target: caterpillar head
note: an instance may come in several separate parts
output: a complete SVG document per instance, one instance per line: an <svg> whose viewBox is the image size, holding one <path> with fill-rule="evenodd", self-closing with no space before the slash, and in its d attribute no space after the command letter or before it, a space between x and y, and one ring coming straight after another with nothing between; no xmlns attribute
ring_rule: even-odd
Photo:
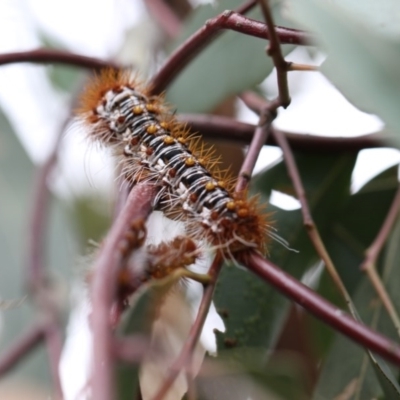
<svg viewBox="0 0 400 400"><path fill-rule="evenodd" d="M146 91L142 89L136 79L131 78L130 73L125 71L110 69L105 69L100 74L93 77L86 86L80 97L80 105L77 111L78 116L89 129L89 136L105 144L114 144L120 141L127 128L127 107L123 108L120 106L129 99L141 101L146 98Z"/></svg>

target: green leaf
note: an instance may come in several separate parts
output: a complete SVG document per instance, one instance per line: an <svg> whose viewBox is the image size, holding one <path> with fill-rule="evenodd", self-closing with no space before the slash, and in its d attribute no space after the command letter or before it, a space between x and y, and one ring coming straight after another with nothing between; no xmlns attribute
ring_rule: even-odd
<svg viewBox="0 0 400 400"><path fill-rule="evenodd" d="M396 400L400 399L400 387L392 371L383 359L379 359L373 356L373 355L369 350L368 353L373 369L383 391L386 400Z"/></svg>
<svg viewBox="0 0 400 400"><path fill-rule="evenodd" d="M271 347L280 331L286 312L287 301L273 289L245 270L234 267L226 267L221 273L214 298L217 307L226 324L226 333L218 335L218 348L221 349L232 346L243 347L251 347L260 346L266 349ZM351 173L355 162L355 155L327 155L323 156L297 152L295 156L302 177L313 216L321 233L331 226L336 217L335 207L348 200ZM277 243L271 242L269 257L274 263L299 279L306 270L316 262L318 258L303 226L300 210L286 211L270 206L267 211L274 211L273 219L280 235L289 241L291 247L297 249L299 253L292 252ZM263 200L267 199L272 189L294 193L284 165L281 163L260 175L254 182L253 189L261 194Z"/></svg>
<svg viewBox="0 0 400 400"><path fill-rule="evenodd" d="M374 398L384 393L386 399L398 399L400 392L396 377L399 371L390 369L383 360L374 355L368 356L363 349L343 337L338 335L323 368L321 376L316 390L315 399L334 398L351 386L357 399ZM352 231L358 233L358 237L349 240L350 236L344 236L350 252L356 248L350 245L357 241L365 248L371 243L379 228L390 205L397 181L394 167L372 180L358 195L353 196L354 203L360 207L358 218L353 215L353 220L359 221L359 226ZM354 302L364 323L370 325L378 331L395 340L399 340L398 336L391 321L379 301L375 292L365 275L354 295ZM398 223L392 234L387 248L384 255L383 270L383 279L387 291L397 310L400 310L400 297L398 289L400 282L400 266L398 262L400 255L398 244L400 240L400 223ZM363 224L371 238L365 245L366 236L363 231ZM369 205L370 220L362 215ZM353 271L355 266L359 265L362 259L362 254L358 254L359 263L352 265ZM352 213L357 214L356 207L351 207ZM373 225L374 231L368 227L368 222ZM351 268L350 263L340 267ZM388 185L390 176L393 185ZM380 223L376 217L376 214L380 219Z"/></svg>
<svg viewBox="0 0 400 400"><path fill-rule="evenodd" d="M183 71L167 91L167 99L178 108L179 112L207 112L214 109L217 105L229 96L235 94L259 84L273 70L273 64L271 60L266 54L265 50L268 41L231 31L222 33L215 41L207 46ZM219 1L217 6L209 4L197 8L185 27L181 36L173 47L175 48L199 28L204 25L206 21L227 9L232 9L243 2L239 1ZM288 22L283 20L280 13L282 4L278 2L273 7L276 24L289 26ZM286 56L295 46L290 45L284 45L282 50ZM249 13L249 17L263 21L259 12Z"/></svg>
<svg viewBox="0 0 400 400"><path fill-rule="evenodd" d="M369 28L386 35L399 38L400 34L400 27L399 23L400 17L400 2L396 0L382 0L378 1L374 0L363 0L362 2L357 0L335 0L330 3L336 4L339 7L348 12L351 17L368 26Z"/></svg>
<svg viewBox="0 0 400 400"><path fill-rule="evenodd" d="M392 167L377 176L369 182L358 192L350 197L348 202L344 204L342 208L337 210L337 216L331 225L331 229L324 234L323 240L338 272L348 292L352 294L357 288L364 275L359 268L364 256L365 251L372 242L380 228L390 206L398 184L397 179L397 167ZM331 328L312 318L310 331L317 348L322 357L328 351L332 343L335 333ZM345 307L344 302L328 273L324 271L322 275L318 291L321 295L336 304Z"/></svg>
<svg viewBox="0 0 400 400"><path fill-rule="evenodd" d="M217 358L209 356L203 364L202 370L196 380L196 387L200 400L215 399L221 399L240 400L248 398L275 400L303 400L308 398L305 391L303 366L296 357L290 354L286 354L274 358L274 364L266 367L264 361L265 349L261 348L245 349L241 348L228 351L222 351Z"/></svg>
<svg viewBox="0 0 400 400"><path fill-rule="evenodd" d="M388 38L374 31L368 23L362 23L347 12L330 2L323 2L315 0L299 0L292 3L293 17L303 24L306 29L314 31L318 40L324 44L328 51L328 58L322 67L322 72L356 105L380 116L396 136L392 137L398 144L400 129L400 115L397 110L400 102L400 84L398 68L400 64L400 41ZM364 6L364 2L360 2L360 7ZM376 1L377 5L382 3Z"/></svg>

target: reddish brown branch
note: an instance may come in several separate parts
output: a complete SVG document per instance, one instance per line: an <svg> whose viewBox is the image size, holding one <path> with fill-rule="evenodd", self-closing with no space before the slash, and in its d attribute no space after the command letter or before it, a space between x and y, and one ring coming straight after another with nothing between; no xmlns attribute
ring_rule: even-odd
<svg viewBox="0 0 400 400"><path fill-rule="evenodd" d="M59 313L54 303L54 299L50 296L48 291L45 266L46 265L45 254L46 228L50 198L50 194L47 181L57 160L58 152L62 138L63 132L69 120L68 118L61 127L51 152L42 167L38 170L34 187L35 191L29 229L28 261L27 262L27 285L33 296L40 313L47 321L44 333L44 337L48 353L49 362L56 390L57 398L62 398L62 390L58 370L63 341L62 329L60 328Z"/></svg>
<svg viewBox="0 0 400 400"><path fill-rule="evenodd" d="M231 30L255 37L266 39L270 38L269 30L264 23L251 19L232 11L226 11L221 14L207 21L205 25L196 32L174 51L160 70L151 81L152 92L156 94L163 92L166 88L189 63L189 62L219 34L224 30ZM281 43L304 45L311 42L311 37L307 32L281 27L275 27L275 31L279 38Z"/></svg>
<svg viewBox="0 0 400 400"><path fill-rule="evenodd" d="M59 325L59 321L56 315L56 310L52 310L54 315L53 320L50 320L45 329L45 337L49 363L55 389L57 395L56 399L63 400L63 395L61 382L59 374L59 364L62 350L63 346L63 336L62 331Z"/></svg>
<svg viewBox="0 0 400 400"><path fill-rule="evenodd" d="M245 190L247 186L251 179L252 173L258 157L263 145L265 144L267 138L270 131L271 125L276 116L276 111L265 108L261 114L260 112L260 118L259 123L254 133L250 146L248 150L240 171L236 186L236 191L240 191Z"/></svg>
<svg viewBox="0 0 400 400"><path fill-rule="evenodd" d="M126 203L116 219L101 249L94 267L92 290L92 304L95 305L92 310L93 350L93 360L92 395L95 400L110 400L114 398L113 381L113 360L112 335L110 323L110 312L114 298L118 271L125 256L121 248L124 242L126 233L130 230L132 222L146 219L152 208L151 204L156 192L154 185L141 183L135 186L130 193Z"/></svg>
<svg viewBox="0 0 400 400"><path fill-rule="evenodd" d="M5 65L5 64L26 62L33 63L59 63L72 65L97 70L105 68L113 68L117 69L122 67L111 62L64 51L48 49L34 49L36 50L0 54L0 65Z"/></svg>
<svg viewBox="0 0 400 400"><path fill-rule="evenodd" d="M137 335L138 336L119 338L115 338L113 342L113 352L115 356L120 360L132 364L138 364L142 359L145 355L149 347L149 342L147 338Z"/></svg>
<svg viewBox="0 0 400 400"><path fill-rule="evenodd" d="M180 20L170 7L165 1L161 0L146 0L145 3L151 16L154 18L158 25L168 37L172 39L177 37L181 33L182 24Z"/></svg>
<svg viewBox="0 0 400 400"><path fill-rule="evenodd" d="M303 222L307 229L314 227L314 223L311 214L306 197L306 195L301 179L294 157L292 152L284 136L279 134L275 132L274 135L275 140L281 149L283 153L284 160L286 164L287 170L293 184L297 197L301 204L301 210L303 218Z"/></svg>
<svg viewBox="0 0 400 400"><path fill-rule="evenodd" d="M32 351L36 348L37 345L41 343L44 337L44 325L43 320L33 326L21 337L16 340L2 355L0 359L0 376L1 376L10 371L14 367L15 367L20 360L28 355Z"/></svg>
<svg viewBox="0 0 400 400"><path fill-rule="evenodd" d="M258 0L263 13L269 32L269 44L267 49L267 53L272 59L277 72L277 81L279 94L276 103L276 107L283 106L285 109L290 103L290 99L287 76L288 66L289 65L285 60L282 54L280 39L275 27L272 14L268 0Z"/></svg>
<svg viewBox="0 0 400 400"><path fill-rule="evenodd" d="M252 253L243 259L244 264L253 272L261 278L270 284L284 295L302 306L315 316L360 345L365 347L378 354L395 364L400 366L400 347L396 344L378 333L356 321L341 310L331 304L323 298L282 270L269 261L264 259L258 253Z"/></svg>
<svg viewBox="0 0 400 400"><path fill-rule="evenodd" d="M238 14L242 14L243 15L247 14L250 10L254 8L254 7L257 3L257 0L250 0L244 3L235 10Z"/></svg>
<svg viewBox="0 0 400 400"><path fill-rule="evenodd" d="M366 148L387 147L389 136L384 132L375 133L362 136L352 137L329 137L306 134L287 132L271 127L271 132L275 132L285 136L290 146L296 150L317 151L328 152L328 153L341 151L356 152ZM245 123L226 117L203 114L182 114L178 116L179 120L189 125L193 131L201 133L205 137L209 137L215 139L221 139L240 142L245 144L250 142L256 128L256 125ZM269 135L265 144L272 145L277 145L274 135Z"/></svg>
<svg viewBox="0 0 400 400"><path fill-rule="evenodd" d="M26 278L28 287L33 294L38 291L45 282L45 274L44 269L45 263L45 251L44 247L45 243L47 219L47 214L50 198L50 193L47 185L47 181L52 171L57 160L57 156L64 129L67 124L67 120L60 130L53 148L47 159L37 172L34 187L35 192L32 203L32 208L29 231L28 257Z"/></svg>

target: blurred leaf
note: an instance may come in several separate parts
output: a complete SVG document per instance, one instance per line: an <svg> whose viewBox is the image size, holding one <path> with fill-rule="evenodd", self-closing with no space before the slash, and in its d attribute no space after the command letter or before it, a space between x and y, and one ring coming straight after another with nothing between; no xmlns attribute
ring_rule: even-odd
<svg viewBox="0 0 400 400"><path fill-rule="evenodd" d="M159 312L160 307L166 295L168 296L167 290L172 288L169 286L145 285L138 292L133 295L133 304L124 312L122 320L118 328L118 334L122 336L126 336L141 335L150 339L154 322ZM117 394L116 398L119 400L125 400L132 399L133 395L139 393L139 365L130 365L120 363L117 367L116 375L117 385Z"/></svg>
<svg viewBox="0 0 400 400"><path fill-rule="evenodd" d="M276 358L273 366L265 366L264 359L264 349L237 349L220 352L217 359L209 356L205 361L202 369L196 380L196 387L200 400L219 399L241 400L246 398L276 400L302 400L307 398L305 392L302 365L297 358L290 354L285 354Z"/></svg>
<svg viewBox="0 0 400 400"><path fill-rule="evenodd" d="M395 37L399 37L400 33L400 27L399 23L400 19L400 2L396 0L382 0L378 1L374 0L364 0L361 2L357 0L333 0L331 3L336 5L344 10L348 11L352 18L354 18L368 26L369 28L381 33Z"/></svg>
<svg viewBox="0 0 400 400"><path fill-rule="evenodd" d="M26 295L26 288L25 284L27 247L26 242L32 204L33 189L32 185L34 181L33 166L18 141L13 131L3 114L0 114L0 186L1 196L0 219L0 240L1 268L0 295L3 300L20 299ZM62 305L66 306L67 300L67 287L71 269L76 252L76 243L65 212L60 201L54 199L48 211L48 233L45 238L46 251L48 256L46 267L49 267L49 275L53 282ZM32 308L31 300L27 300L19 307L2 311L1 350L7 348L22 334L28 330L36 315ZM10 374L10 378L23 376L39 382L50 384L47 356L43 347L32 355L22 361L14 372Z"/></svg>
<svg viewBox="0 0 400 400"><path fill-rule="evenodd" d="M73 93L82 89L79 85L82 78L85 74L85 71L78 67L64 64L52 64L47 66L46 71L53 85L64 92ZM44 48L68 51L63 44L54 37L48 35L43 32L39 32L39 35L41 43L41 47Z"/></svg>
<svg viewBox="0 0 400 400"><path fill-rule="evenodd" d="M382 395L382 388L386 399L400 399L398 385L395 376L398 376L398 370L389 368L379 357L373 356L372 364L364 350L342 336L338 336L325 363L316 391L315 399L332 398L342 392L352 381L356 380L360 399L376 397ZM386 311L382 306L368 279L364 277L354 296L354 301L363 321L385 335L397 341L399 340L398 335ZM400 265L398 261L400 257L400 250L398 245L400 241L400 223L399 221L390 238L388 246L384 254L383 271L383 279L387 291L398 311L400 307L400 297L398 289L400 285Z"/></svg>
<svg viewBox="0 0 400 400"><path fill-rule="evenodd" d="M400 387L392 371L383 359L377 359L369 350L368 352L369 358L373 368L376 376L379 382L383 392L386 400L396 400L400 399Z"/></svg>
<svg viewBox="0 0 400 400"><path fill-rule="evenodd" d="M227 347L262 347L266 350L272 346L285 318L287 301L275 290L245 270L233 267L228 267L223 269L219 279L214 298L218 310L225 319L226 333L218 335L218 346L220 350ZM338 206L347 201L350 195L349 191L350 179L356 155L317 155L297 152L295 156L303 181L313 216L319 229L322 234L331 226L337 217ZM301 278L304 272L319 260L303 226L300 210L284 211L270 205L267 211L275 211L272 218L280 236L288 240L291 247L299 251L299 253L292 252L280 245L272 242L268 257L277 265L297 278ZM254 182L253 189L261 194L262 199L266 201L272 189L293 193L293 189L287 175L285 165L281 163L257 177Z"/></svg>
<svg viewBox="0 0 400 400"><path fill-rule="evenodd" d="M400 115L397 110L400 102L400 81L399 77L400 53L400 41L392 40L375 32L367 23L363 24L338 7L330 2L323 2L315 0L301 0L292 2L291 7L294 17L308 29L315 31L317 38L328 48L328 58L322 67L322 72L356 105L380 116L397 135L393 139L399 142L400 124Z"/></svg>
<svg viewBox="0 0 400 400"><path fill-rule="evenodd" d="M111 205L108 203L106 198L92 197L79 197L74 199L73 210L73 217L78 228L81 238L80 243L86 248L89 241L93 241L100 242L103 238L109 227L111 222Z"/></svg>
<svg viewBox="0 0 400 400"><path fill-rule="evenodd" d="M365 250L372 242L381 226L390 206L398 184L397 179L397 166L384 171L369 182L358 192L350 197L349 201L337 213L337 219L332 223L330 231L325 234L323 238L325 244L339 274L350 294L354 292L364 276L359 267L364 257ZM332 329L316 319L312 318L310 330L314 342L322 357L328 351L335 333ZM345 307L343 300L328 273L324 271L322 275L318 291L321 295L336 304Z"/></svg>
<svg viewBox="0 0 400 400"><path fill-rule="evenodd" d="M266 54L265 49L268 44L268 41L230 31L225 32L200 53L183 71L172 84L167 93L167 100L175 105L180 112L207 112L214 109L220 102L230 95L235 94L259 84L273 70L273 64L271 60ZM209 4L197 8L185 26L184 31L173 47L174 49L205 23L209 19L228 9L232 9L243 2L238 0L226 0L218 2L217 6ZM275 2L273 9L276 24L288 26L289 22L283 20L281 14L281 2ZM249 14L249 17L263 21L262 15L257 11ZM288 54L295 47L291 45L284 45L283 50L284 54Z"/></svg>
<svg viewBox="0 0 400 400"><path fill-rule="evenodd" d="M133 306L128 309L125 313L121 324L119 324L118 333L123 336L128 336L136 334L142 334L148 337L150 336L151 324L151 316L154 312L153 307L154 302L157 301L157 294L152 289L144 293ZM121 400L131 400L139 391L139 366L119 363L116 370L116 382L117 392L116 399Z"/></svg>
<svg viewBox="0 0 400 400"><path fill-rule="evenodd" d="M82 80L85 75L85 72L78 68L64 65L52 65L47 68L49 77L52 83L56 88L69 93L74 93L78 91L82 85Z"/></svg>

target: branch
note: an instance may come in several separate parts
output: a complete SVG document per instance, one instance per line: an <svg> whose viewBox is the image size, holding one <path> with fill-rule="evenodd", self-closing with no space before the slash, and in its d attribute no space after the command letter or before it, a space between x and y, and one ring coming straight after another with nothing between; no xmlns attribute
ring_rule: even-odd
<svg viewBox="0 0 400 400"><path fill-rule="evenodd" d="M148 338L138 335L128 337L122 337L116 338L113 342L113 353L118 359L127 363L134 364L138 364L142 360L149 348L150 344Z"/></svg>
<svg viewBox="0 0 400 400"><path fill-rule="evenodd" d="M280 130L272 126L270 131L284 135L292 148L297 150L314 151L331 153L341 151L356 152L366 148L387 147L390 135L383 131L366 135L354 137L327 137L310 134L294 133ZM250 142L256 128L256 125L245 123L226 117L203 114L182 114L177 116L181 122L186 123L190 126L192 131L201 133L205 137L216 139L232 140L246 144ZM269 135L265 144L272 145L277 145L274 135Z"/></svg>
<svg viewBox="0 0 400 400"><path fill-rule="evenodd" d="M111 62L64 51L49 49L42 49L40 48L35 50L0 54L0 65L5 65L5 64L26 62L33 63L56 63L67 64L85 68L98 70L106 68L118 69L122 67Z"/></svg>
<svg viewBox="0 0 400 400"><path fill-rule="evenodd" d="M93 353L93 369L94 373L92 377L92 397L97 400L112 400L114 394L112 378L113 357L112 338L110 323L110 312L114 298L118 272L125 255L126 235L130 232L131 224L137 221L145 220L152 209L152 201L156 193L155 187L151 184L139 183L132 189L123 208L117 217L101 249L94 266L92 289L92 302L95 306L92 309Z"/></svg>
<svg viewBox="0 0 400 400"><path fill-rule="evenodd" d="M154 18L157 24L170 39L176 38L180 33L182 29L182 24L180 20L170 7L165 1L161 0L146 0L145 3L151 16Z"/></svg>
<svg viewBox="0 0 400 400"><path fill-rule="evenodd" d="M266 107L260 114L259 123L254 133L250 146L248 150L240 171L236 186L236 191L239 192L246 189L251 179L252 173L257 160L261 150L266 141L271 129L271 125L277 114L274 109L270 109Z"/></svg>
<svg viewBox="0 0 400 400"><path fill-rule="evenodd" d="M263 259L259 254L253 252L247 255L242 255L243 261L247 268L264 280L270 284L285 296L291 299L303 307L319 319L323 321L352 340L356 343L373 351L395 364L400 366L400 347L396 344L378 333L358 322L330 303L322 297L267 260Z"/></svg>
<svg viewBox="0 0 400 400"><path fill-rule="evenodd" d="M272 59L277 72L278 96L276 100L276 109L280 106L287 108L291 101L289 93L287 73L289 63L286 62L282 54L279 36L274 25L274 23L268 0L258 0L267 25L269 33L269 45L267 49L267 53Z"/></svg>
<svg viewBox="0 0 400 400"><path fill-rule="evenodd" d="M252 9L253 9L256 4L257 4L257 0L249 0L237 8L236 8L235 12L236 12L239 14L245 15L246 14Z"/></svg>
<svg viewBox="0 0 400 400"><path fill-rule="evenodd" d="M27 272L26 283L40 312L47 321L43 337L47 347L49 362L57 395L57 398L62 398L62 389L58 371L60 357L62 349L63 340L62 329L60 328L59 311L55 305L54 300L49 293L45 267L45 245L48 211L50 200L50 193L47 183L49 177L56 163L59 149L62 139L64 130L70 118L67 118L60 129L52 150L42 167L38 170L34 186L35 191L34 194L31 216L29 220L28 259L26 266Z"/></svg>
<svg viewBox="0 0 400 400"><path fill-rule="evenodd" d="M41 343L44 337L44 330L45 328L43 320L31 327L28 332L24 333L22 337L18 338L6 351L2 356L0 360L0 376L1 376L10 371L20 360L28 355L37 345Z"/></svg>
<svg viewBox="0 0 400 400"><path fill-rule="evenodd" d="M205 25L196 32L190 37L172 53L164 65L154 77L151 82L152 91L155 95L163 92L166 88L190 62L194 57L224 30L231 30L255 37L266 39L270 39L270 32L264 23L251 19L232 11L226 11L207 21ZM292 44L305 45L311 42L311 36L307 32L281 27L275 27L275 30L282 44Z"/></svg>
<svg viewBox="0 0 400 400"><path fill-rule="evenodd" d="M31 292L35 293L40 290L45 283L45 274L44 270L45 260L44 250L47 219L47 214L50 198L50 193L47 185L47 181L56 163L59 149L62 139L64 130L68 123L69 119L67 119L60 129L52 150L45 162L38 170L36 174L36 178L34 184L34 195L32 203L32 207L29 230L28 256L27 269L27 285Z"/></svg>
<svg viewBox="0 0 400 400"><path fill-rule="evenodd" d="M282 151L287 170L293 184L297 197L301 204L301 210L303 219L303 223L306 229L310 239L317 253L323 262L331 278L339 292L345 300L348 309L353 317L357 320L359 320L359 318L351 298L323 242L318 229L312 217L306 196L305 190L292 152L287 142L286 138L278 133L275 133L275 138Z"/></svg>

